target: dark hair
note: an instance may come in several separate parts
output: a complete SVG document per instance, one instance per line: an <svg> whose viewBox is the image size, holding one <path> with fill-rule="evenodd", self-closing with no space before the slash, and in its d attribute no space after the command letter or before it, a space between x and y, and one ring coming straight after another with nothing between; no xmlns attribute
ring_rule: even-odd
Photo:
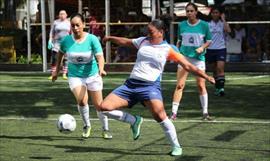
<svg viewBox="0 0 270 161"><path fill-rule="evenodd" d="M198 11L198 9L197 5L191 2L190 2L186 5L185 10L186 10L188 6L192 6L195 10L196 11Z"/></svg>
<svg viewBox="0 0 270 161"><path fill-rule="evenodd" d="M211 13L215 10L216 10L221 13L225 12L224 11L221 7L217 6L211 6L211 10L210 13Z"/></svg>
<svg viewBox="0 0 270 161"><path fill-rule="evenodd" d="M70 16L70 22L74 17L78 17L83 21L81 22L85 22L85 20L82 14L78 13L75 13Z"/></svg>
<svg viewBox="0 0 270 161"><path fill-rule="evenodd" d="M161 30L165 31L166 29L166 27L163 21L159 19L155 19L153 20L149 23L149 24L153 26L159 30Z"/></svg>

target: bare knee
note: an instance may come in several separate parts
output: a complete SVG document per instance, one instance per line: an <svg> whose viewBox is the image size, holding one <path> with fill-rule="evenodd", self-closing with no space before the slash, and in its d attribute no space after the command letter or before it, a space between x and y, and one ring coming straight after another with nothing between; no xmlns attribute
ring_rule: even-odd
<svg viewBox="0 0 270 161"><path fill-rule="evenodd" d="M109 105L107 102L102 101L100 105L98 106L98 110L101 111L111 111L112 107L111 109L110 103Z"/></svg>

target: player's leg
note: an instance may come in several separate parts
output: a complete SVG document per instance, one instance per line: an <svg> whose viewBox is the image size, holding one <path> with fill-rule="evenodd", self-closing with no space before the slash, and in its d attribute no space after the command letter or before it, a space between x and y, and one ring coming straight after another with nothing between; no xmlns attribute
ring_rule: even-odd
<svg viewBox="0 0 270 161"><path fill-rule="evenodd" d="M128 123L132 126L131 127L133 134L133 139L136 140L139 138L140 134L140 125L142 124L143 120L143 118L139 116L134 116L126 112L119 110L118 109L129 106L128 97L128 92L124 93L123 91L123 93L120 91L126 90L127 92L127 87L123 85L115 90L106 97L101 104L99 108L99 110L103 112L103 114L104 114L110 118L124 122ZM119 96L120 94L121 96L121 97Z"/></svg>
<svg viewBox="0 0 270 161"><path fill-rule="evenodd" d="M202 110L203 116L203 120L212 120L210 116L209 117L208 108L208 95L205 82L205 79L200 77L196 77L196 80L199 93L199 97Z"/></svg>
<svg viewBox="0 0 270 161"><path fill-rule="evenodd" d="M216 93L214 93L218 96L224 96L225 93L224 89L225 83L225 74L224 69L225 65L225 61L217 61L216 74L217 72L215 79L216 83L215 85L216 89Z"/></svg>
<svg viewBox="0 0 270 161"><path fill-rule="evenodd" d="M167 115L164 109L164 106L162 101L158 99L151 99L153 100L145 101L144 103L150 110L155 120L159 123L163 130L172 147L172 151L171 151L170 155L182 155L182 149L178 141L177 135L175 127L171 121L172 120L168 119Z"/></svg>
<svg viewBox="0 0 270 161"><path fill-rule="evenodd" d="M97 110L96 112L97 112L97 115L99 119L102 124L102 135L104 139L111 139L112 137L111 133L109 132L108 117L101 112ZM92 103L96 109L98 108L98 107L101 103L103 99L102 92L101 90L97 91L89 91L89 94L91 98Z"/></svg>
<svg viewBox="0 0 270 161"><path fill-rule="evenodd" d="M225 72L224 72L226 57L226 49L221 49L217 51L216 65L215 72L216 73L215 78L216 83L215 86L216 88L215 95L220 96L224 96L225 92L224 90L225 80Z"/></svg>
<svg viewBox="0 0 270 161"><path fill-rule="evenodd" d="M84 80L85 79L80 78L72 77L70 78L69 79L69 85L72 92L75 98L77 103L77 107L80 114L82 118L83 122L83 132L82 136L87 138L88 137L90 136L91 128L89 113L88 96L86 84Z"/></svg>
<svg viewBox="0 0 270 161"><path fill-rule="evenodd" d="M177 73L177 82L175 90L173 95L172 108L172 114L170 118L173 120L175 120L177 118L177 114L180 103L182 96L185 85L185 82L187 78L188 74L189 73L180 66L179 68L178 66Z"/></svg>
<svg viewBox="0 0 270 161"><path fill-rule="evenodd" d="M62 74L63 79L66 79L64 80L68 79L67 76L68 69L67 66L67 58L66 53L63 57L62 62L62 68L63 76Z"/></svg>
<svg viewBox="0 0 270 161"><path fill-rule="evenodd" d="M51 53L51 73L55 72L56 70L57 56L57 52L52 50ZM47 79L51 80L52 78L52 76L51 76Z"/></svg>

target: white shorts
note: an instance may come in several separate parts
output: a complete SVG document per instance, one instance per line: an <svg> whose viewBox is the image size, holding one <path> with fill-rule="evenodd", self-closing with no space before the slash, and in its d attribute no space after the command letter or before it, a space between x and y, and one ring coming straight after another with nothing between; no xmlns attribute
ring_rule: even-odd
<svg viewBox="0 0 270 161"><path fill-rule="evenodd" d="M205 61L197 60L199 59L190 58L185 56L186 59L192 64L201 70L205 71L206 68ZM178 68L182 68L183 67L179 64L178 63Z"/></svg>
<svg viewBox="0 0 270 161"><path fill-rule="evenodd" d="M102 77L98 74L90 77L85 78L73 77L68 77L69 86L72 91L75 87L80 86L86 86L87 88L87 90L92 91L99 91L103 89L103 84Z"/></svg>

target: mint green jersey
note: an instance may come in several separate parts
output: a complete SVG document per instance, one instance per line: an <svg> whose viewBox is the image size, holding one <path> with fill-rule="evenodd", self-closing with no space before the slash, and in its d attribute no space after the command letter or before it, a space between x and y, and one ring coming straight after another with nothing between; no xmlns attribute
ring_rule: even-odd
<svg viewBox="0 0 270 161"><path fill-rule="evenodd" d="M64 38L61 43L60 50L63 53L67 54L68 70L68 76L71 77L76 77L85 78L97 74L99 70L95 56L95 55L99 54L103 54L102 48L100 43L98 39L95 35L89 34L87 33L84 40L80 42L76 42L72 34L65 37Z"/></svg>
<svg viewBox="0 0 270 161"><path fill-rule="evenodd" d="M203 53L199 54L197 54L195 50L201 46L207 41L211 41L211 33L207 22L200 20L195 24L194 25L190 24L187 20L179 23L178 28L178 39L181 41L180 52L184 55L188 57L193 58L200 60L205 61L205 55L206 51L204 49Z"/></svg>

